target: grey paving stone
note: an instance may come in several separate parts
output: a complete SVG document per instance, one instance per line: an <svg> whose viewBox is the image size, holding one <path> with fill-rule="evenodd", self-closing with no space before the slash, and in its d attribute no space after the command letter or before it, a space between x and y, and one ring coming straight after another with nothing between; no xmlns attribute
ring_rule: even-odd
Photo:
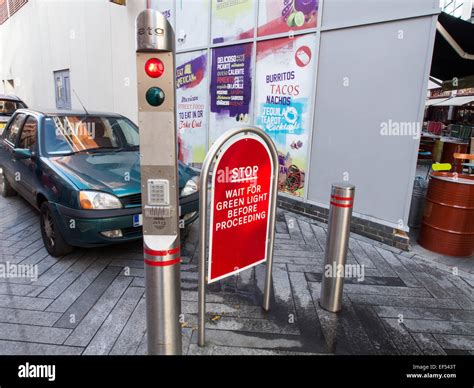
<svg viewBox="0 0 474 388"><path fill-rule="evenodd" d="M412 332L424 332L444 334L472 335L474 332L474 322L470 322L458 321L455 322L447 321L427 320L413 319L404 319L404 323L407 328Z"/></svg>
<svg viewBox="0 0 474 388"><path fill-rule="evenodd" d="M21 341L42 343L55 344L63 344L68 335L72 332L70 329L66 329L50 327L37 326L21 324L0 323L0 339L6 340Z"/></svg>
<svg viewBox="0 0 474 388"><path fill-rule="evenodd" d="M52 299L38 298L33 297L21 296L2 295L0 298L0 307L4 307L21 309L32 310L44 310L49 305L50 305L53 300Z"/></svg>
<svg viewBox="0 0 474 388"><path fill-rule="evenodd" d="M87 346L96 333L112 310L119 299L131 282L131 278L120 276L116 278L90 310L75 329L65 343L66 345L77 346Z"/></svg>
<svg viewBox="0 0 474 388"><path fill-rule="evenodd" d="M82 257L78 260L62 274L40 294L41 297L50 298L56 298L74 282L98 257Z"/></svg>
<svg viewBox="0 0 474 388"><path fill-rule="evenodd" d="M295 312L289 278L288 273L285 266L278 265L274 265L273 270L273 289L274 293L275 303L280 306L284 306L288 314L294 313Z"/></svg>
<svg viewBox="0 0 474 388"><path fill-rule="evenodd" d="M230 305L222 303L211 303L206 303L206 311L209 316L224 315L228 317L250 318L257 319L265 319L265 312L261 306L251 306L239 303ZM182 301L182 312L186 318L187 314L198 314L198 304L194 301Z"/></svg>
<svg viewBox="0 0 474 388"><path fill-rule="evenodd" d="M55 325L56 327L75 328L80 323L82 319L95 304L102 295L117 276L120 271L120 269L116 267L107 267L74 302L64 313ZM131 277L127 280L131 282ZM70 320L73 315L74 319Z"/></svg>
<svg viewBox="0 0 474 388"><path fill-rule="evenodd" d="M418 355L423 353L410 334L406 328L403 323L399 323L398 319L382 318L385 327L391 338L401 355Z"/></svg>
<svg viewBox="0 0 474 388"><path fill-rule="evenodd" d="M307 344L311 347L312 351L318 353L322 353L327 352L327 346L315 307L309 286L303 273L293 272L289 274L296 311L296 318L293 324L297 324L298 327Z"/></svg>
<svg viewBox="0 0 474 388"><path fill-rule="evenodd" d="M450 299L421 298L415 297L401 297L390 295L382 295L350 294L349 297L353 303L364 304L369 304L377 306L423 307L441 308L450 309L459 309L460 307L454 300Z"/></svg>
<svg viewBox="0 0 474 388"><path fill-rule="evenodd" d="M304 345L298 337L293 335L286 335L270 333L240 332L208 329L206 331L206 345L210 345L248 348L267 349L275 350L298 351L304 350ZM197 332L195 331L191 340L191 344L197 344Z"/></svg>
<svg viewBox="0 0 474 388"><path fill-rule="evenodd" d="M449 349L470 350L474 350L474 335L458 335L438 334L434 334L434 336L443 349Z"/></svg>
<svg viewBox="0 0 474 388"><path fill-rule="evenodd" d="M245 332L256 333L268 333L277 334L300 335L300 332L297 326L286 321L280 320L277 323L275 320L267 319L237 318L226 316L220 316L218 320L212 321L211 318L213 317L208 314L206 316L206 329L210 329ZM186 314L186 320L191 327L197 327L197 316L192 314Z"/></svg>
<svg viewBox="0 0 474 388"><path fill-rule="evenodd" d="M373 262L359 244L357 240L350 236L349 241L349 251L354 257L359 264L363 265L368 268L376 268L375 264Z"/></svg>
<svg viewBox="0 0 474 388"><path fill-rule="evenodd" d="M304 242L303 238L297 219L289 213L285 213L284 215L291 240L302 241Z"/></svg>
<svg viewBox="0 0 474 388"><path fill-rule="evenodd" d="M231 355L258 356L279 356L302 355L311 355L314 353L292 352L273 350L256 349L237 347L227 347L221 346L209 345L203 348L195 344L191 344L189 350L188 355L217 355L215 356L224 355Z"/></svg>
<svg viewBox="0 0 474 388"><path fill-rule="evenodd" d="M421 308L402 307L378 306L373 306L374 312L375 310L380 317L397 318L401 313L405 318L414 319L420 319L427 320L431 319L438 320L461 321L474 321L474 312L470 311L451 309Z"/></svg>
<svg viewBox="0 0 474 388"><path fill-rule="evenodd" d="M326 232L324 228L314 223L311 223L311 227L316 239L323 250L324 252L326 244L327 236Z"/></svg>
<svg viewBox="0 0 474 388"><path fill-rule="evenodd" d="M81 257L81 253L77 251L77 253L69 255L59 260L53 258L52 262L54 262L54 264L46 270L41 272L41 262L40 264L39 273L41 273L37 281L35 281L35 284L41 286L48 286L56 280L62 274L66 271Z"/></svg>
<svg viewBox="0 0 474 388"><path fill-rule="evenodd" d="M422 351L426 355L446 355L446 353L436 340L432 334L426 333L412 333L412 336Z"/></svg>
<svg viewBox="0 0 474 388"><path fill-rule="evenodd" d="M27 284L21 284L5 282L0 283L0 295L11 295L24 296L28 296L32 293L38 290L38 289L43 290L42 287L37 286L36 282L31 282L30 280L31 285Z"/></svg>
<svg viewBox="0 0 474 388"><path fill-rule="evenodd" d="M365 294L386 295L390 295L404 297L413 297L428 298L432 296L426 289L422 288L408 288L402 287L382 286L376 285L354 284L344 284L344 292L351 294Z"/></svg>
<svg viewBox="0 0 474 388"><path fill-rule="evenodd" d="M42 326L51 326L59 319L61 315L60 313L56 313L40 311L29 310L14 308L0 308L0 322L11 323L26 324L30 324Z"/></svg>
<svg viewBox="0 0 474 388"><path fill-rule="evenodd" d="M378 252L382 254L386 262L391 266L394 271L403 281L408 287L417 287L421 286L421 284L410 271L406 269L397 257L390 251L385 250L378 248L376 248Z"/></svg>
<svg viewBox="0 0 474 388"><path fill-rule="evenodd" d="M14 341L8 341L0 340L0 355L42 355L49 356L72 355L81 355L83 348L77 347L73 347L56 345L52 345L32 342Z"/></svg>
<svg viewBox="0 0 474 388"><path fill-rule="evenodd" d="M105 355L110 352L115 342L138 303L144 292L141 288L129 287L124 293L93 338L85 350L83 354L88 355Z"/></svg>
<svg viewBox="0 0 474 388"><path fill-rule="evenodd" d="M362 248L367 254L370 259L383 276L396 276L395 272L378 251L370 244L362 241L358 241Z"/></svg>
<svg viewBox="0 0 474 388"><path fill-rule="evenodd" d="M427 274L418 266L414 260L405 258L406 257L399 256L398 258L407 269L409 269L412 274L416 276L416 277L423 285L434 297L441 299L445 298L449 298L449 294L445 291Z"/></svg>
<svg viewBox="0 0 474 388"><path fill-rule="evenodd" d="M317 239L316 239L312 229L310 223L299 219L298 222L303 239L306 245L312 247L314 251L319 252L323 252L324 250L320 245Z"/></svg>
<svg viewBox="0 0 474 388"><path fill-rule="evenodd" d="M363 324L364 329L373 345L376 353L386 355L398 354L397 350L386 330L383 323L374 311L371 306L354 304L353 309Z"/></svg>
<svg viewBox="0 0 474 388"><path fill-rule="evenodd" d="M108 257L103 259L100 259L89 267L54 301L48 309L48 311L65 312L94 280L104 269L110 260Z"/></svg>
<svg viewBox="0 0 474 388"><path fill-rule="evenodd" d="M142 338L146 330L146 323L145 319L146 313L146 307L145 300L141 299L138 303L133 312L112 348L109 354L116 355L131 355L136 354Z"/></svg>
<svg viewBox="0 0 474 388"><path fill-rule="evenodd" d="M391 277L372 276L365 274L363 280L361 281L356 277L348 277L344 279L344 284L364 285L373 286L388 286L400 288L404 287L405 284L399 278ZM306 276L307 280L313 282L321 282L322 278L322 272L316 273L307 271ZM427 295L430 296L430 294Z"/></svg>

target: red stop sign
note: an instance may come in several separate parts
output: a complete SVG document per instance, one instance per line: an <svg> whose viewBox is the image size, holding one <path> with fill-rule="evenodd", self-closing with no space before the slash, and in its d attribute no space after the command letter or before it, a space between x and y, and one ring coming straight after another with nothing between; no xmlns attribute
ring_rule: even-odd
<svg viewBox="0 0 474 388"><path fill-rule="evenodd" d="M272 169L272 161L269 149L260 138L253 135L247 135L237 139L222 149L215 166L212 184L212 197L211 201L209 269L208 283L210 283L229 276L260 263L266 261L271 191Z"/></svg>

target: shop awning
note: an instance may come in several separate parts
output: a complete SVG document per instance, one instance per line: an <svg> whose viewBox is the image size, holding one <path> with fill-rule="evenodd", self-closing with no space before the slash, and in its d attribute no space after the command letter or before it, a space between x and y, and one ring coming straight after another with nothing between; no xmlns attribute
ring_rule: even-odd
<svg viewBox="0 0 474 388"><path fill-rule="evenodd" d="M457 96L459 97L454 97L441 102L438 104L435 105L437 106L461 106L469 103L474 101L474 96Z"/></svg>
<svg viewBox="0 0 474 388"><path fill-rule="evenodd" d="M436 105L438 106L441 103L449 99L445 97L443 98L438 98L430 99L426 100L425 106L429 106Z"/></svg>
<svg viewBox="0 0 474 388"><path fill-rule="evenodd" d="M460 78L466 77L474 75L474 24L465 21L442 12L438 17L438 26L436 35L432 63L430 75L444 81L451 80L455 77Z"/></svg>

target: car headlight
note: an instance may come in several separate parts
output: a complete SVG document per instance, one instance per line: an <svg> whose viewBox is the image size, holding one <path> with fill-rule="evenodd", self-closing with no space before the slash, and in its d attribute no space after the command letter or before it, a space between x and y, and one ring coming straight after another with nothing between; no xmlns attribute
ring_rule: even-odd
<svg viewBox="0 0 474 388"><path fill-rule="evenodd" d="M122 208L122 204L118 198L114 195L102 192L90 191L79 191L79 197L80 207L83 209L96 209L100 210L107 209L115 209Z"/></svg>
<svg viewBox="0 0 474 388"><path fill-rule="evenodd" d="M193 177L187 181L185 186L182 190L181 192L181 196L185 197L195 193L199 190L199 176L195 176Z"/></svg>

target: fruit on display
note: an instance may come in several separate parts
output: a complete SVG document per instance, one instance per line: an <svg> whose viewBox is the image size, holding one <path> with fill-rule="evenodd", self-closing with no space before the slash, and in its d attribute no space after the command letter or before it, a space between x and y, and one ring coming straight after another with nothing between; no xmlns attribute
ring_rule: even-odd
<svg viewBox="0 0 474 388"><path fill-rule="evenodd" d="M297 26L295 27L302 27L304 23L309 21L310 19L315 13L317 5L317 0L283 0L283 6L282 15L283 19L289 27Z"/></svg>

